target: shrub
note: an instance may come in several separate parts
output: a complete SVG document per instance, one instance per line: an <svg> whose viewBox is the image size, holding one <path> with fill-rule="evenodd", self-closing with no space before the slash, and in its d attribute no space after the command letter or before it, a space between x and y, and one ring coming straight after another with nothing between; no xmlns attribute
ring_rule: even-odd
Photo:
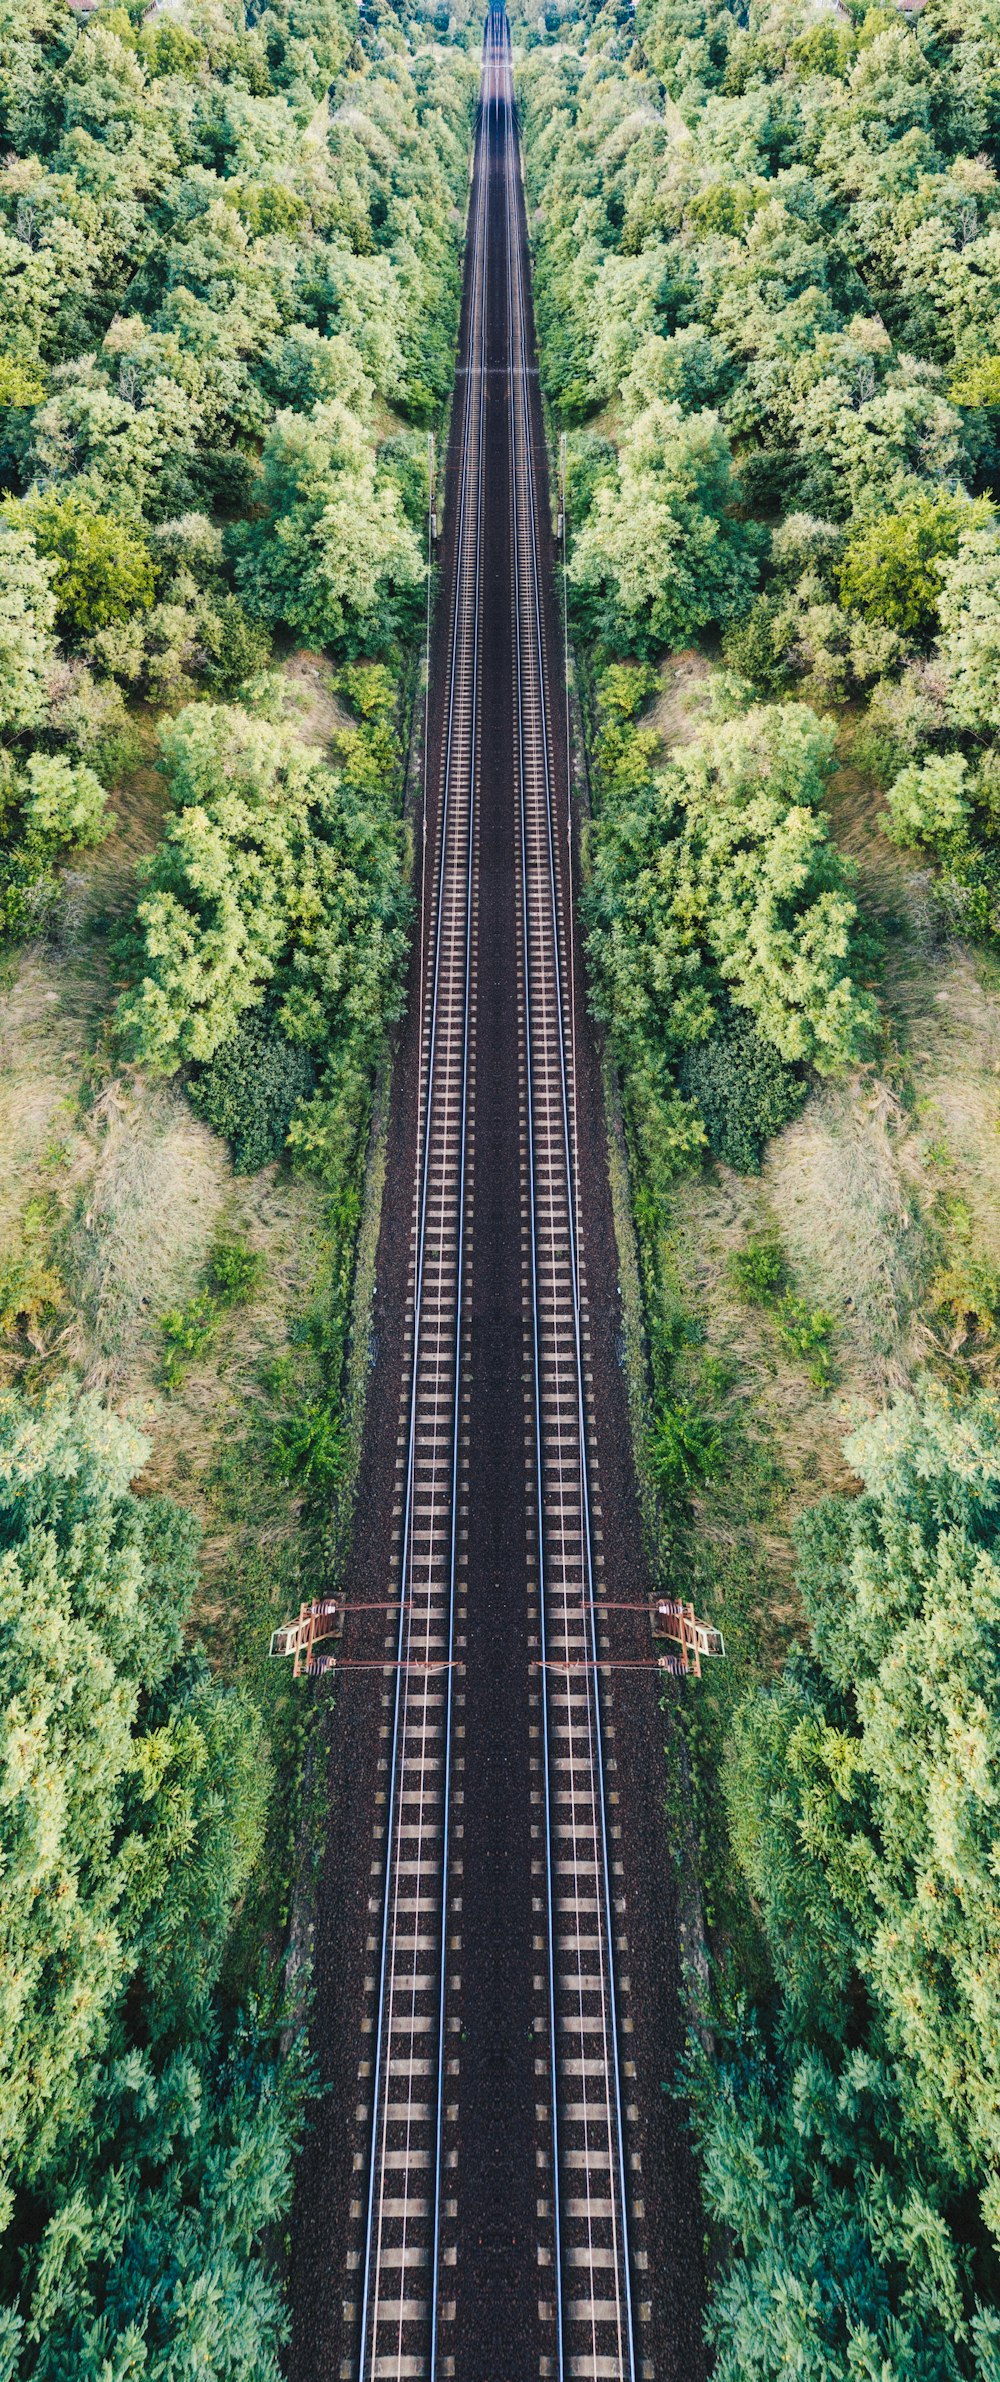
<svg viewBox="0 0 1000 2382"><path fill-rule="evenodd" d="M308 1051L288 1041L271 1017L257 1011L242 1019L232 1035L220 1045L210 1063L188 1085L189 1096L198 1114L231 1143L234 1172L249 1175L282 1155L295 1108L315 1088L316 1070Z"/></svg>
<svg viewBox="0 0 1000 2382"><path fill-rule="evenodd" d="M807 1090L799 1070L784 1061L747 1018L732 1013L717 1032L689 1048L680 1067L680 1089L701 1110L710 1150L738 1173L759 1173L765 1143L798 1110Z"/></svg>
<svg viewBox="0 0 1000 2382"><path fill-rule="evenodd" d="M935 754L904 769L896 778L888 793L887 833L892 841L904 845L924 845L938 850L966 826L971 809L966 788L967 762L962 753Z"/></svg>
<svg viewBox="0 0 1000 2382"><path fill-rule="evenodd" d="M186 1364L197 1361L209 1351L214 1337L218 1318L217 1304L206 1289L197 1293L180 1308L168 1310L160 1319L160 1329L164 1347L161 1369L161 1382L170 1391L179 1385Z"/></svg>
<svg viewBox="0 0 1000 2382"><path fill-rule="evenodd" d="M739 1295L750 1305L771 1306L776 1300L784 1287L785 1265L780 1243L773 1236L750 1241L742 1251L735 1252L728 1258L727 1271L730 1282Z"/></svg>
<svg viewBox="0 0 1000 2382"><path fill-rule="evenodd" d="M236 596L226 595L217 600L202 621L202 642L206 653L205 676L210 686L223 695L235 694L245 683L265 670L270 660L271 642L267 631L259 624L251 621Z"/></svg>
<svg viewBox="0 0 1000 2382"><path fill-rule="evenodd" d="M714 1478L719 1469L723 1451L722 1438L717 1426L687 1399L675 1399L666 1403L659 1411L648 1442L650 1468L659 1488L666 1493L694 1486L698 1481Z"/></svg>
<svg viewBox="0 0 1000 2382"><path fill-rule="evenodd" d="M339 1402L322 1397L307 1400L278 1427L273 1442L273 1456L284 1484L328 1492L341 1478L347 1450L347 1440L341 1417Z"/></svg>
<svg viewBox="0 0 1000 2382"><path fill-rule="evenodd" d="M248 1304L261 1286L266 1270L266 1263L262 1254L249 1248L244 1242L234 1239L220 1239L214 1244L209 1261L209 1280L216 1299L223 1306Z"/></svg>
<svg viewBox="0 0 1000 2382"><path fill-rule="evenodd" d="M832 1377L829 1345L834 1326L834 1318L823 1308L813 1308L793 1291L786 1291L777 1304L775 1311L780 1336L791 1353L809 1360L809 1375L817 1387L827 1388Z"/></svg>

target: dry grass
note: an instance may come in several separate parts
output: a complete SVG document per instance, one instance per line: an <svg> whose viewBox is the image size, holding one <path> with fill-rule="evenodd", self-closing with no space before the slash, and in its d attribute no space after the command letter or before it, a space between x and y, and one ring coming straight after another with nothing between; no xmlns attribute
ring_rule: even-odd
<svg viewBox="0 0 1000 2382"><path fill-rule="evenodd" d="M304 743L321 748L327 755L331 752L338 736L353 725L350 715L334 690L332 666L322 654L301 647L287 657L282 666L282 673L289 690L290 704L289 723Z"/></svg>
<svg viewBox="0 0 1000 2382"><path fill-rule="evenodd" d="M155 1362L158 1323L164 1309L191 1297L226 1199L230 1168L218 1140L195 1118L181 1093L118 1081L108 1084L93 1113L93 1167L77 1195L76 1212L67 1237L68 1276L86 1330L89 1383L116 1394Z"/></svg>
<svg viewBox="0 0 1000 2382"><path fill-rule="evenodd" d="M710 700L712 680L711 662L699 649L686 649L666 657L659 668L660 686L646 716L648 724L655 728L663 743L664 751L693 742L703 724Z"/></svg>

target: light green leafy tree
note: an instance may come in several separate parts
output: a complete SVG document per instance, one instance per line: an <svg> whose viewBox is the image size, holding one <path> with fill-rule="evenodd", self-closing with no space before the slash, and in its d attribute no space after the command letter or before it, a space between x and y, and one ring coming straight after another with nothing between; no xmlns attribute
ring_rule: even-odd
<svg viewBox="0 0 1000 2382"><path fill-rule="evenodd" d="M377 482L375 450L356 418L336 399L315 407L309 417L280 413L264 447L260 493L261 517L245 534L236 574L248 602L267 619L283 623L321 643L352 651L380 649L390 642L412 609L406 601L421 584L424 565L415 533L405 518L397 489Z"/></svg>
<svg viewBox="0 0 1000 2382"><path fill-rule="evenodd" d="M54 628L56 607L52 591L53 566L40 558L28 532L8 516L0 519L0 734L16 736L41 724L47 708L49 675L55 655Z"/></svg>
<svg viewBox="0 0 1000 2382"><path fill-rule="evenodd" d="M599 486L591 512L576 537L571 564L572 583L586 597L586 615L610 644L641 653L658 646L677 646L710 623L728 619L747 605L755 579L743 529L730 515L735 496L729 443L716 415L706 412L685 416L677 404L657 401L640 413L622 437L616 486Z"/></svg>
<svg viewBox="0 0 1000 2382"><path fill-rule="evenodd" d="M30 498L19 510L39 553L56 564L52 584L60 625L72 635L81 636L151 608L156 587L152 558L146 543L131 524L113 514L102 512L71 486L64 491L53 488Z"/></svg>
<svg viewBox="0 0 1000 2382"><path fill-rule="evenodd" d="M622 1044L664 1053L700 1039L711 1029L719 992L751 1015L760 1032L784 1057L831 1071L859 1056L872 1021L871 1003L851 978L851 941L856 917L846 869L830 840L819 806L833 748L833 729L803 705L785 703L705 731L660 774L639 770L602 803L596 831L590 945L598 986L598 1005Z"/></svg>
<svg viewBox="0 0 1000 2382"><path fill-rule="evenodd" d="M888 831L893 841L903 844L919 844L938 851L967 827L972 814L966 757L960 753L931 755L921 763L908 766L897 777L888 791Z"/></svg>
<svg viewBox="0 0 1000 2382"><path fill-rule="evenodd" d="M981 526L962 538L955 560L942 564L942 588L939 606L941 629L938 651L947 676L947 706L955 725L983 738L995 733L1000 721L1000 533L995 526Z"/></svg>
<svg viewBox="0 0 1000 2382"><path fill-rule="evenodd" d="M989 505L959 500L947 494L920 492L898 511L867 520L850 535L835 571L844 607L890 626L905 638L919 637L936 627L941 589L940 561L955 557L962 536L990 517Z"/></svg>
<svg viewBox="0 0 1000 2382"><path fill-rule="evenodd" d="M400 869L400 831L392 812L392 788L355 788L349 768L338 775L293 735L232 707L190 705L162 733L176 811L146 875L150 890L138 908L141 938L135 986L121 1002L120 1023L138 1058L155 1072L170 1073L184 1060L206 1062L233 1032L243 1012L271 994L288 1037L320 1052L329 1067L370 1061L387 1018L395 1013L407 904Z"/></svg>
<svg viewBox="0 0 1000 2382"><path fill-rule="evenodd" d="M1000 1762L1000 1417L989 1395L962 1405L937 1391L900 1399L849 1437L844 1452L865 1485L861 1498L829 1500L801 1525L799 1576L811 1629L810 1650L742 1708L727 1783L735 1846L763 1918L782 1998L772 2041L739 2012L716 2061L696 2060L696 2104L710 2207L738 2235L741 2256L715 2296L713 2320L723 2377L863 2374L985 2379L995 2372L997 2325L976 2298L989 2285L1000 2237L1000 1869L997 1775Z"/></svg>
<svg viewBox="0 0 1000 2382"><path fill-rule="evenodd" d="M213 1998L233 1907L261 1855L269 1761L258 1715L246 1697L215 1685L201 1656L181 1649L194 1584L197 1531L192 1518L165 1499L134 1494L149 1442L94 1398L62 1388L37 1405L7 1395L0 1403L0 1781L5 1856L0 1886L0 2188L3 2226L18 2247L6 2270L7 2303L0 2311L1 2370L15 2382L195 2371L220 2382L277 2382L282 2313L260 2242L286 2205L305 2079L297 2056L280 2066L253 2014L225 2037Z"/></svg>

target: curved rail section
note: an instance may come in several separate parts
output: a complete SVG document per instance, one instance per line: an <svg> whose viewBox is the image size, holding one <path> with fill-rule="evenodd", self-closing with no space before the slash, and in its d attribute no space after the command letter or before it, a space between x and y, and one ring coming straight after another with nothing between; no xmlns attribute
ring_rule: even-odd
<svg viewBox="0 0 1000 2382"><path fill-rule="evenodd" d="M410 1366L401 1427L400 1599L387 1757L385 1863L380 1932L371 2097L372 2131L360 2280L359 2371L362 2382L437 2375L438 2367L449 1940L448 1921L455 1613L463 1455L462 1349L468 1304L471 1079L473 1063L481 559L487 262L485 174L476 170L471 215L472 266L469 371L465 385L457 537L437 839L424 993L409 1328Z"/></svg>
<svg viewBox="0 0 1000 2382"><path fill-rule="evenodd" d="M530 1264L534 1447L534 1549L539 1591L548 1962L546 1985L553 2188L555 2375L636 2381L620 2043L615 1977L613 1872L606 1806L593 1538L592 1447L582 1306L575 1120L573 1000L554 789L539 546L539 501L532 440L527 292L509 35L505 12L494 13L489 26L504 113L512 481L512 559L522 1001L527 1117L526 1238Z"/></svg>

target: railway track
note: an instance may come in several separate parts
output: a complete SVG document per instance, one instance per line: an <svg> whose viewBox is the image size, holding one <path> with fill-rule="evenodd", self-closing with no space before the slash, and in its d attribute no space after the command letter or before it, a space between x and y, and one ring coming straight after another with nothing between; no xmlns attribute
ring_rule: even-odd
<svg viewBox="0 0 1000 2382"><path fill-rule="evenodd" d="M586 1354L576 1150L574 1000L564 861L558 834L541 586L539 507L532 439L526 292L509 34L505 13L491 20L501 60L502 100L510 127L505 147L512 480L512 550L520 913L519 975L524 1025L534 1442L531 1460L541 1651L551 2161L556 2374L635 2381L635 2358L622 2069L615 1969L615 1918L601 1701L591 1469L594 1459Z"/></svg>
<svg viewBox="0 0 1000 2382"><path fill-rule="evenodd" d="M479 720L485 315L487 290L486 183L479 172L473 190L470 366L465 385L458 525L437 842L431 885L432 928L422 984L421 1071L410 1285L409 1378L405 1386L398 1467L401 1512L398 1617L386 1770L385 1863L380 1932L369 1940L379 1963L371 2090L372 2127L361 2278L359 2371L363 2382L436 2374L441 2304L443 2200L455 1642L463 1456L462 1349L468 1302L470 1150L474 1056L474 966Z"/></svg>
<svg viewBox="0 0 1000 2382"><path fill-rule="evenodd" d="M353 2349L338 2369L358 2382L464 2382L453 2336L453 2264L463 2259L460 2056L463 1796L474 1792L476 1746L464 1744L462 1654L469 1518L470 1320L482 702L486 610L484 532L489 472L508 475L513 766L504 791L513 808L521 1101L527 1572L537 1659L538 1751L531 1754L536 1931L522 1952L538 1972L534 2043L536 2142L523 2145L538 2170L538 2289L522 2339L534 2341L530 2365L499 2344L490 2382L527 2382L534 2371L562 2382L635 2382L653 2370L636 2356L621 2032L615 1964L622 1908L615 1884L600 1678L593 1434L577 1176L569 849L561 846L555 788L543 595L542 488L533 437L529 301L508 25L502 9L487 19L469 226L469 274L450 610L445 645L440 785L422 941L420 1073L406 1352L397 1467L398 1563L382 1720L382 1851L370 1900L370 2058L360 2064L367 2148L349 2307ZM488 305L506 320L504 366L487 349ZM505 435L496 448L498 377Z"/></svg>

